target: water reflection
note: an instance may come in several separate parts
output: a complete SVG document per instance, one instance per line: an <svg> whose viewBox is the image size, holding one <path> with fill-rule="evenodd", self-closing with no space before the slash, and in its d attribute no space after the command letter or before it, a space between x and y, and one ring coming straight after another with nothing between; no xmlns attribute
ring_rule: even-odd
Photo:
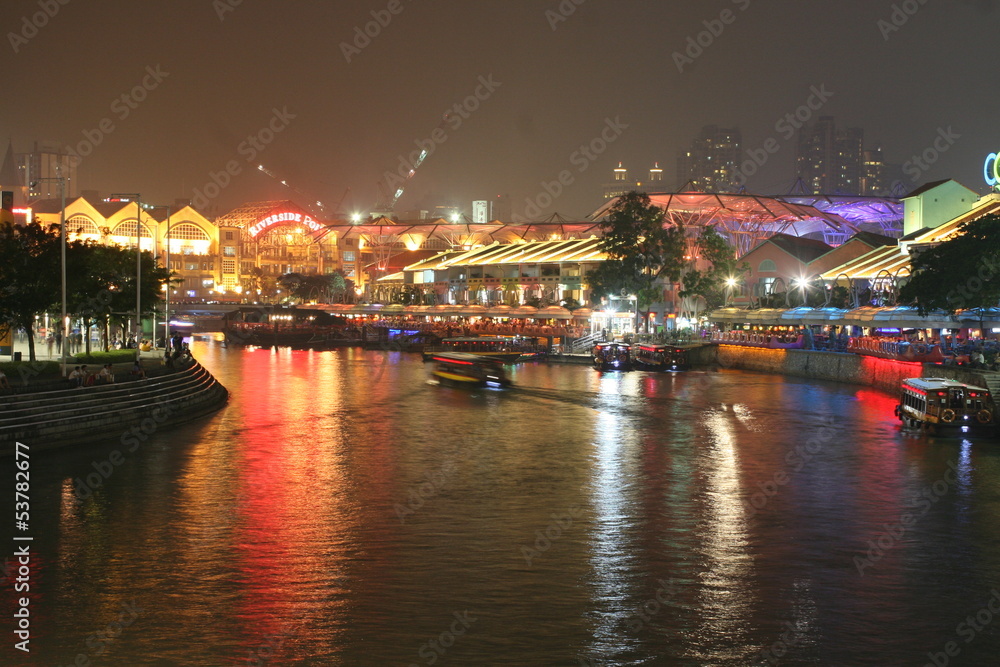
<svg viewBox="0 0 1000 667"><path fill-rule="evenodd" d="M464 609L477 619L434 664L577 664L581 658L613 664L746 665L784 640L787 664L922 664L1000 584L1000 449L976 437L922 438L901 433L891 417L892 398L853 387L731 372L600 374L587 367L530 364L517 367L510 392L472 392L427 385L428 371L417 357L360 350L308 352L232 349L198 341L194 352L233 392L229 407L208 420L153 435L89 496L78 498L73 486L115 447L62 451L32 469L32 516L40 528L36 540L38 664L70 664L81 651L95 664L247 664L427 664L430 647ZM110 622L133 597L146 611L99 656L88 654L87 637ZM926 504L927 510L862 573L855 566L883 531ZM523 554L554 521L575 506L583 513L529 563ZM996 633L983 632L961 652L968 664L987 664L999 647ZM947 488L921 505L941 479Z"/></svg>

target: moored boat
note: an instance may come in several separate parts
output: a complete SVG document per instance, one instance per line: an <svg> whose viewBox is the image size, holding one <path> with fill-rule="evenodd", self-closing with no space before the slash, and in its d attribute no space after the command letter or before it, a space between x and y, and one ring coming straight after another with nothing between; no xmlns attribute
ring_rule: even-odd
<svg viewBox="0 0 1000 667"><path fill-rule="evenodd" d="M631 346L625 343L611 342L607 343L601 343L595 346L593 352L593 362L595 369L603 371L632 371Z"/></svg>
<svg viewBox="0 0 1000 667"><path fill-rule="evenodd" d="M431 374L443 384L454 386L470 386L479 387L490 386L505 387L510 385L510 381L500 361L468 353L457 353L443 352L432 356L430 360L435 364Z"/></svg>
<svg viewBox="0 0 1000 667"><path fill-rule="evenodd" d="M895 414L905 426L916 428L931 428L957 426L972 427L991 427L995 425L995 409L992 397L988 389L941 378L911 378L902 380L900 402L895 409Z"/></svg>
<svg viewBox="0 0 1000 667"><path fill-rule="evenodd" d="M668 345L650 344L643 344L638 347L635 356L635 364L641 370L660 372L686 370L688 364L686 351L682 348Z"/></svg>

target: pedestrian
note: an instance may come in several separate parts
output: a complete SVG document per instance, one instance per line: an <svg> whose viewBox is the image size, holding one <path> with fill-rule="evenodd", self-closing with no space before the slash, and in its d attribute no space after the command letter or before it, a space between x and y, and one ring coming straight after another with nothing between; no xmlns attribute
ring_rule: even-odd
<svg viewBox="0 0 1000 667"><path fill-rule="evenodd" d="M52 356L53 349L55 342L55 338L50 332L45 339L47 348L47 354L50 359Z"/></svg>
<svg viewBox="0 0 1000 667"><path fill-rule="evenodd" d="M130 373L133 380L140 380L145 378L146 376L144 371L139 360L136 360ZM167 358L169 361L169 356Z"/></svg>
<svg viewBox="0 0 1000 667"><path fill-rule="evenodd" d="M115 380L112 364L109 363L104 365L98 376L98 378L101 384L114 384Z"/></svg>
<svg viewBox="0 0 1000 667"><path fill-rule="evenodd" d="M2 369L0 369L0 389L6 390L10 390L11 386L7 378Z"/></svg>
<svg viewBox="0 0 1000 667"><path fill-rule="evenodd" d="M69 374L68 379L72 388L77 388L81 386L82 382L82 378L81 367L77 366L78 367L74 367L73 371Z"/></svg>

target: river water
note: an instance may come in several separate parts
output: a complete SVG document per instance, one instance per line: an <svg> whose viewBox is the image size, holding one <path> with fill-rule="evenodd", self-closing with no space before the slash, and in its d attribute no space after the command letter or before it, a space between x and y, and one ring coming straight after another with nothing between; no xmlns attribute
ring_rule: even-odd
<svg viewBox="0 0 1000 667"><path fill-rule="evenodd" d="M512 390L459 390L433 385L418 355L356 350L317 352L228 349L204 339L192 351L233 393L225 410L197 423L157 432L129 452L116 435L104 446L37 454L31 457L31 654L15 651L9 630L0 663L51 665L855 665L994 664L1000 648L1000 591L1000 460L997 441L976 437L933 438L902 433L892 416L893 398L866 388L723 370L667 374L602 374L585 366L530 364L514 368ZM4 586L4 609L14 609L14 568ZM3 461L0 473L13 480L13 462Z"/></svg>

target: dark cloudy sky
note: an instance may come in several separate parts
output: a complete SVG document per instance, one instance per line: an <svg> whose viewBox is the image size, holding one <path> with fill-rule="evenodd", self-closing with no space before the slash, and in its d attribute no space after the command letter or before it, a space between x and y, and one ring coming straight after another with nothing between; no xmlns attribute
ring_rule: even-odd
<svg viewBox="0 0 1000 667"><path fill-rule="evenodd" d="M177 0L154 2L69 0L36 34L23 23L50 0L5 0L0 7L0 22L6 34L0 49L0 128L22 152L36 140L80 145L89 130L102 141L79 165L79 186L86 189L142 192L148 201L172 202L175 197L192 197L233 159L240 171L212 201L222 212L245 201L294 195L253 167L245 138L268 126L276 109L295 115L255 159L310 197L333 206L350 187L346 208L374 205L377 181L440 126L446 137L410 182L396 210L420 208L508 193L518 213L565 169L572 178L543 214L581 218L596 209L611 168L621 159L638 175L658 159L672 189L676 157L704 124L739 125L749 150L776 136L782 147L748 185L753 192L780 193L791 187L795 146L776 131L775 122L805 103L814 85L834 93L819 112L865 129L867 144L881 143L889 160L901 164L932 146L941 128L960 136L913 184L951 176L982 192L984 155L1000 148L996 36L1000 31L996 0L907 0L913 16L896 15L899 30L888 30L897 0L643 0L399 0L400 12L348 63L343 46L390 1ZM679 72L674 56L727 9L730 22L696 60ZM500 83L465 119L442 124L443 113L475 93L481 77ZM610 118L628 126L593 160L573 153L600 136ZM114 102L145 79L153 87L133 109ZM158 83L147 76L148 67L168 74ZM104 118L114 125L112 132L94 134ZM576 10L556 23L560 6Z"/></svg>

